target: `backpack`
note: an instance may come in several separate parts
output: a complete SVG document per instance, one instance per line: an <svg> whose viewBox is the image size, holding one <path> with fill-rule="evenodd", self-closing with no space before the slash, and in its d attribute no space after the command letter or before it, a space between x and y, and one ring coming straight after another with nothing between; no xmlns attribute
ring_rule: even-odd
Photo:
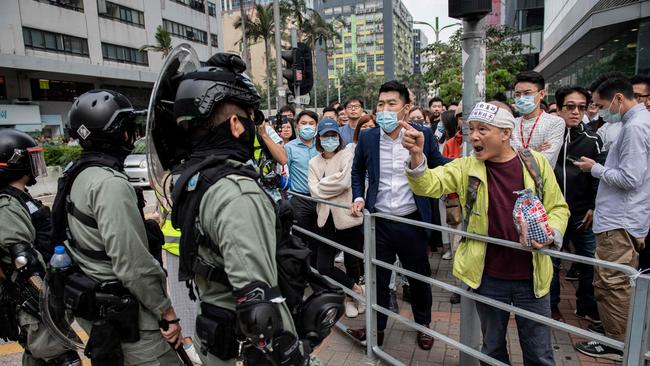
<svg viewBox="0 0 650 366"><path fill-rule="evenodd" d="M531 151L527 149L517 150L517 156L524 165L534 181L536 193L542 203L543 201L543 192L544 184L540 169ZM465 207L465 216L463 220L463 230L467 230L471 213L477 197L477 192L481 182L478 178L469 175L469 179Z"/></svg>
<svg viewBox="0 0 650 366"><path fill-rule="evenodd" d="M190 283L195 273L210 280L232 288L224 268L205 263L198 255L198 246L205 246L218 253L218 248L202 230L199 215L199 207L203 196L208 189L222 178L232 174L249 177L259 184L259 175L253 167L246 165L237 165L223 157L213 155L194 164L190 161L184 166L182 172L175 181L172 193L173 206L172 217L172 225L181 231L179 280L188 282L190 298L195 299ZM332 292L340 291L312 272L309 263L310 251L299 238L292 234L291 229L293 222L293 209L287 200L281 200L276 204L269 195L264 193L274 206L276 217L276 258L278 278L278 287L291 312L295 317L303 303L304 291L309 284L315 291L320 290Z"/></svg>
<svg viewBox="0 0 650 366"><path fill-rule="evenodd" d="M52 247L67 240L72 248L92 259L102 261L112 261L105 251L96 251L80 247L69 229L68 214L73 216L84 225L97 229L98 225L94 218L78 210L70 198L71 189L75 179L84 170L91 167L107 167L123 173L123 162L114 157L99 153L84 154L78 159L71 162L65 169L57 184L57 193L52 208ZM141 214L147 235L147 242L150 254L162 264L161 257L161 249L164 242L164 236L159 226L152 220L146 220Z"/></svg>

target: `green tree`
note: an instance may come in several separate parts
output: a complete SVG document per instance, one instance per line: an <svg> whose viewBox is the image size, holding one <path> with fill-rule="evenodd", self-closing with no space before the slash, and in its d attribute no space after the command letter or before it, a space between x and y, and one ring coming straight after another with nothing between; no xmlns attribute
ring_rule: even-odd
<svg viewBox="0 0 650 366"><path fill-rule="evenodd" d="M503 92L509 88L514 76L525 68L526 64L522 53L530 47L523 44L514 29L504 26L488 26L486 30L486 96L489 98L497 92ZM439 96L445 100L460 100L462 96L462 55L461 36L462 30L457 30L450 38L447 43L437 42L430 45L424 49L422 54L431 60L422 64L427 71L424 75L425 82L433 83L434 88L438 89Z"/></svg>
<svg viewBox="0 0 650 366"><path fill-rule="evenodd" d="M308 15L308 9L306 5L305 0L280 0L280 10L282 18L287 22L290 18L295 24L297 29L298 39L302 39L303 33L304 23Z"/></svg>
<svg viewBox="0 0 650 366"><path fill-rule="evenodd" d="M373 109L377 99L377 93L383 81L382 77L367 73L354 68L341 75L340 81L341 83L341 101L353 96L359 96L363 98L365 102L365 109L369 111Z"/></svg>
<svg viewBox="0 0 650 366"><path fill-rule="evenodd" d="M139 50L142 52L146 51L161 52L163 60L172 50L172 41L170 33L161 25L159 25L156 30L155 37L156 41L156 45L145 45L141 46Z"/></svg>
<svg viewBox="0 0 650 366"><path fill-rule="evenodd" d="M255 18L251 19L246 15L246 37L255 44L261 40L264 44L266 65L266 79L267 83L266 87L267 91L267 109L271 110L271 85L272 79L271 56L271 51L270 46L274 36L274 21L272 4L265 5L259 4L255 4ZM235 29L240 29L242 26L242 19L241 16L236 19L234 25Z"/></svg>

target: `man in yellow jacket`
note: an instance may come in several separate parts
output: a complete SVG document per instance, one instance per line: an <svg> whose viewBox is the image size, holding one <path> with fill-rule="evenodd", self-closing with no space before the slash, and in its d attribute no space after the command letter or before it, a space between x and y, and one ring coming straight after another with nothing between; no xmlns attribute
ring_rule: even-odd
<svg viewBox="0 0 650 366"><path fill-rule="evenodd" d="M473 233L519 242L520 236L515 226L512 213L517 195L512 192L528 188L536 191L534 178L509 143L516 121L510 112L496 104L478 103L468 118L473 155L458 159L434 169L426 169L426 159L422 153L424 138L422 133L403 123L406 130L403 140L404 147L409 150L410 158L406 163L405 171L414 194L432 197L457 192L463 208L468 199L469 181L480 182L475 190L476 199L469 212L464 212L465 218L469 214L466 230ZM461 244L454 259L453 274L477 293L545 316L551 316L549 291L553 273L551 258L536 251L545 247L560 248L569 215L569 210L554 176L553 169L541 154L532 151L532 156L539 167L539 174L543 181L543 204L547 212L549 223L555 235L546 243L531 242L532 252L466 239ZM523 351L524 365L555 365L551 343L551 332L549 326L521 317L516 317L521 347ZM506 342L506 336L509 313L478 302L477 309L481 323L483 338L482 352L503 362L510 363Z"/></svg>

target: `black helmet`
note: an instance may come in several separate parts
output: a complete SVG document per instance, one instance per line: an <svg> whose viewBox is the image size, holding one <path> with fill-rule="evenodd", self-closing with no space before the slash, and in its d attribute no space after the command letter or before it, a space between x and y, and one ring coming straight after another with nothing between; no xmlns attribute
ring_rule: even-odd
<svg viewBox="0 0 650 366"><path fill-rule="evenodd" d="M32 178L30 184L35 183L34 178L47 174L45 167L44 157L42 148L37 146L36 141L29 135L18 130L5 128L0 130L0 181L4 184L17 180L24 176L28 176Z"/></svg>
<svg viewBox="0 0 650 366"><path fill-rule="evenodd" d="M246 65L238 55L226 53L216 53L207 62L207 66L183 75L175 96L174 109L175 120L191 118L208 119L212 113L214 105L221 101L231 101L240 106L257 110L260 104L261 98L252 81L245 73Z"/></svg>
<svg viewBox="0 0 650 366"><path fill-rule="evenodd" d="M79 139L80 145L86 149L111 150L132 150L133 146L135 123L135 116L134 109L130 101L123 95L112 90L96 89L85 93L76 99L69 112L67 126L68 132L71 137ZM124 131L128 131L128 141L124 141Z"/></svg>

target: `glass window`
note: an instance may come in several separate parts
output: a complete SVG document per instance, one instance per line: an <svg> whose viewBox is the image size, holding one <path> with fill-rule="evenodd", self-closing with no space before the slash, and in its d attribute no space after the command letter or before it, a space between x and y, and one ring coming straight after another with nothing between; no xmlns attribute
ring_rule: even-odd
<svg viewBox="0 0 650 366"><path fill-rule="evenodd" d="M73 10L78 11L83 13L84 11L83 0L67 0L63 1L45 0L35 0L38 2L44 3L64 8Z"/></svg>
<svg viewBox="0 0 650 366"><path fill-rule="evenodd" d="M147 53L133 48L122 46L105 43L102 43L102 51L104 59L113 61L143 65L148 65L148 57Z"/></svg>
<svg viewBox="0 0 650 366"><path fill-rule="evenodd" d="M48 80L49 87L46 89L41 89L42 82L41 84L38 79L30 79L31 91L33 100L58 101L67 101L69 102L74 100L74 98L94 88L93 84L89 83L74 82L68 81Z"/></svg>
<svg viewBox="0 0 650 366"><path fill-rule="evenodd" d="M107 1L105 1L106 5L106 12L98 14L102 17L108 18L123 22L128 24L137 26L144 27L144 13L140 11L121 5Z"/></svg>
<svg viewBox="0 0 650 366"><path fill-rule="evenodd" d="M32 40L32 44L30 44L34 47L43 48L45 47L44 38L43 32L35 30L33 30L31 36Z"/></svg>
<svg viewBox="0 0 650 366"><path fill-rule="evenodd" d="M88 54L87 40L82 38L28 28L23 28L24 43L26 47L69 53L87 56Z"/></svg>

